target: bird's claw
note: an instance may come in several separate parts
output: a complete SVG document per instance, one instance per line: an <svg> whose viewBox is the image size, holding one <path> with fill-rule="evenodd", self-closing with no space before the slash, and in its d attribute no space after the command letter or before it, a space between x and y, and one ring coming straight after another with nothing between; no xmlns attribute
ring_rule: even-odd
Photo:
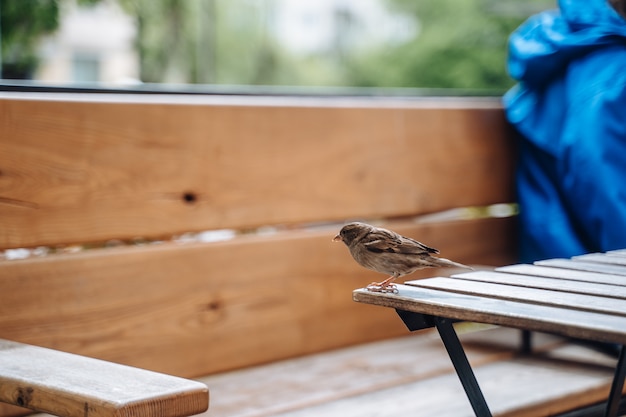
<svg viewBox="0 0 626 417"><path fill-rule="evenodd" d="M396 285L394 284L383 284L375 282L370 284L365 289L369 291L374 292L397 294L399 291Z"/></svg>

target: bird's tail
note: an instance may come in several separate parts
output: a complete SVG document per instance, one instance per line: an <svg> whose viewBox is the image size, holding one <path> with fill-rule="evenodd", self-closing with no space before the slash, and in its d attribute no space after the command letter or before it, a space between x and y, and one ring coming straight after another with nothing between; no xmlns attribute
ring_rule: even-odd
<svg viewBox="0 0 626 417"><path fill-rule="evenodd" d="M472 270L474 269L466 265L449 260L444 258L432 257L433 259L433 265L431 266L438 267L454 267L468 269Z"/></svg>

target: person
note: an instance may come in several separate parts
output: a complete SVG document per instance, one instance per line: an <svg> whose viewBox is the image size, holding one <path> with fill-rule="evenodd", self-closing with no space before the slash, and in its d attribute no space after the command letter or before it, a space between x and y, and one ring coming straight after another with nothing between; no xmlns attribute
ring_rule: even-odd
<svg viewBox="0 0 626 417"><path fill-rule="evenodd" d="M519 163L516 176L520 214L520 257L523 262L626 248L626 0L559 0L559 10L543 12L530 18L511 35L509 41L508 72L519 83L504 95L503 101L507 118L519 136Z"/></svg>

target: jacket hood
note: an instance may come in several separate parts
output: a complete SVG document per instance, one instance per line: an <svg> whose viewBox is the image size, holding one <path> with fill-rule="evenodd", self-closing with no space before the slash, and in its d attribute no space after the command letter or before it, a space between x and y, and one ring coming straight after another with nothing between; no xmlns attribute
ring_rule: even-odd
<svg viewBox="0 0 626 417"><path fill-rule="evenodd" d="M519 81L533 85L541 85L548 81L563 70L570 61L600 46L619 44L626 45L626 20L619 15L606 0L559 0L559 10L555 10L544 12L530 18L511 35L509 42L508 70L510 75Z"/></svg>

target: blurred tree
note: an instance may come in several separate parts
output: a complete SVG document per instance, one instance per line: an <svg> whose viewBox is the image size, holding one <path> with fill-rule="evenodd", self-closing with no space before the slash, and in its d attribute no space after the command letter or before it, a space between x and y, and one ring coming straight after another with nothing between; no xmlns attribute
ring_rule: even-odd
<svg viewBox="0 0 626 417"><path fill-rule="evenodd" d="M120 0L120 3L135 20L137 28L137 37L135 41L135 46L140 58L140 79L145 82L162 82L168 78L181 82L185 82L184 75L179 73L185 70L184 65L190 52L188 43L184 42L191 26L185 21L189 14L189 1L167 0L156 1L152 0Z"/></svg>
<svg viewBox="0 0 626 417"><path fill-rule="evenodd" d="M355 85L363 86L474 89L490 89L503 90L511 86L513 82L505 72L506 46L508 35L532 13L555 7L555 0L473 0L386 0L390 9L413 17L418 28L416 35L408 41L395 45L384 45L364 51L351 62L349 73Z"/></svg>
<svg viewBox="0 0 626 417"><path fill-rule="evenodd" d="M140 59L141 81L148 82L211 83L220 84L268 84L279 83L286 67L279 63L286 58L270 33L274 4L273 0L252 1L248 0L158 0L118 0L136 21L138 31L136 46Z"/></svg>
<svg viewBox="0 0 626 417"><path fill-rule="evenodd" d="M37 48L41 39L57 30L59 25L60 0L0 0L0 63L0 78L11 79L31 79L39 62ZM93 5L103 0L77 0L78 5Z"/></svg>
<svg viewBox="0 0 626 417"><path fill-rule="evenodd" d="M0 22L2 77L12 79L26 79L31 78L38 61L36 48L41 37L51 33L58 28L59 7L57 0L0 0Z"/></svg>

